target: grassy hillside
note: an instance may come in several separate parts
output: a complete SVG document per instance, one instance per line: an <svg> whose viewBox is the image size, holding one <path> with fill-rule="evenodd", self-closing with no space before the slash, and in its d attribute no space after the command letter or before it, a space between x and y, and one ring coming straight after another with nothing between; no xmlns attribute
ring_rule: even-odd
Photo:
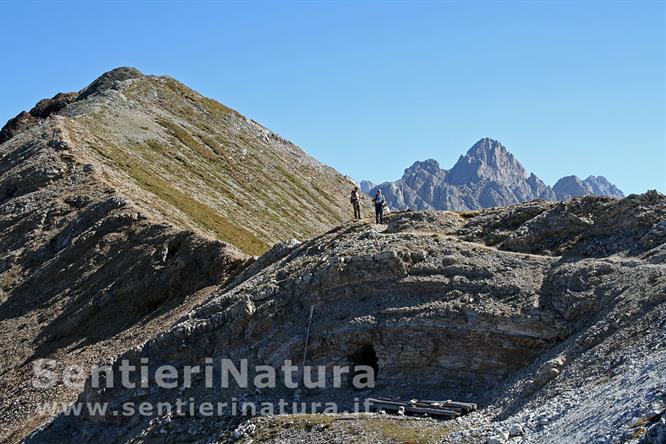
<svg viewBox="0 0 666 444"><path fill-rule="evenodd" d="M101 167L110 183L166 222L202 231L235 245L250 254L260 254L277 241L289 238L306 239L351 218L351 209L347 198L354 182L307 155L303 150L255 122L167 77L138 76L115 84L111 87L69 105L63 114L70 137L85 155L91 155L93 163Z"/></svg>

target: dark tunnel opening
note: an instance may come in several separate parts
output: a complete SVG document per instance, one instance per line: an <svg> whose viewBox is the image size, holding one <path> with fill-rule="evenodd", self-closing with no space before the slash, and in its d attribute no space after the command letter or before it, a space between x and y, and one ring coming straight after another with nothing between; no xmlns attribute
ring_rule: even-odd
<svg viewBox="0 0 666 444"><path fill-rule="evenodd" d="M379 365L378 364L378 358L375 350L371 344L363 345L362 347L349 355L348 356L352 369L351 374L351 381L358 374L363 374L367 372L355 370L355 367L360 366L368 366L372 368L374 373L374 381L377 382L378 378Z"/></svg>

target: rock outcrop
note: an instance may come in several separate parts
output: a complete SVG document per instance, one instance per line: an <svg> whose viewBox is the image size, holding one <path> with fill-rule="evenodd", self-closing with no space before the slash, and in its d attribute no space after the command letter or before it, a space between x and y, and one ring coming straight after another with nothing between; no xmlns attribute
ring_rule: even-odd
<svg viewBox="0 0 666 444"><path fill-rule="evenodd" d="M249 359L250 368L259 363L279 367L286 358L298 362L303 353L308 309L315 307L307 357L309 365L364 364L377 369L377 386L363 396L396 396L405 399L457 399L479 402L486 409L450 429L451 442L482 442L483 437L520 430L529 442L558 442L576 434L550 436L545 426L567 428L573 421L591 436L575 441L594 441L597 418L585 408L598 402L598 390L609 390L629 374L621 371L599 380L608 364L622 355L636 356L635 368L650 371L641 384L647 389L663 385L664 356L663 329L655 323L666 307L666 233L662 223L666 215L666 198L655 192L619 200L595 197L578 198L566 203L534 202L471 214L429 212L393 214L385 227L351 222L312 240L278 246L260 266L216 290L164 334L121 356L136 364L145 358L155 365L168 363L177 367L209 358ZM124 441L129 436L140 436L142 441L159 440L161 427L174 442L180 437L222 443L236 430L246 430L230 418L148 417L120 423L113 417L73 418L63 415L27 442L86 436L91 441ZM201 380L178 392L86 388L79 401L113 402L146 399L174 402L178 397L206 400L240 398L259 403L294 397L294 390L281 386L271 390L207 389ZM603 433L620 434L644 413L642 396L624 400L624 408L609 408ZM347 406L355 395L353 388L309 390L300 394L300 401L333 400ZM558 398L558 384L575 386L577 404L568 408L547 404ZM486 430L493 416L499 421L506 430ZM553 226L560 229L551 240L545 235ZM645 332L640 342L632 339L634 330ZM649 356L640 351L648 344L654 348ZM529 410L543 412L544 417L529 416ZM316 429L308 440L318 442Z"/></svg>
<svg viewBox="0 0 666 444"><path fill-rule="evenodd" d="M56 359L58 369L73 365L88 366L117 355L160 333L217 287L234 279L255 260L249 255L260 254L275 243L288 238L308 239L352 217L348 196L355 183L307 155L301 149L253 121L169 78L147 76L132 68L119 68L103 75L79 93L60 94L38 103L30 112L20 114L3 128L0 149L0 362L0 441L17 441L50 415L37 410L39 402L72 402L80 391L61 385L50 390L36 390L32 385L32 365L40 359Z"/></svg>
<svg viewBox="0 0 666 444"><path fill-rule="evenodd" d="M551 200L563 200L578 196L595 195L603 195L615 197L623 197L622 192L604 178L592 176L583 181L574 176L562 179L552 188L548 186L535 175L527 172L514 156L499 142L485 137L477 142L465 155L460 158L451 170L443 170L436 160L418 161L406 169L402 178L395 182L387 182L376 186L367 193L372 195L377 189L381 189L391 207L400 210L455 210L462 211L505 206L536 199Z"/></svg>
<svg viewBox="0 0 666 444"><path fill-rule="evenodd" d="M23 111L14 118L9 120L5 126L0 131L0 145L13 137L17 134L35 125L52 114L59 112L78 97L78 93L59 93L50 99L44 99L40 101L28 112Z"/></svg>
<svg viewBox="0 0 666 444"><path fill-rule="evenodd" d="M59 368L74 365L90 365L121 352L156 334L220 283L237 275L251 259L233 246L158 220L108 181L101 166L69 136L62 118L50 118L19 133L0 146L0 368L1 416L0 441L15 441L30 431L30 422L45 419L37 410L39 402L72 402L78 393L77 389L60 385L50 390L38 390L33 387L32 365L40 359L55 359Z"/></svg>

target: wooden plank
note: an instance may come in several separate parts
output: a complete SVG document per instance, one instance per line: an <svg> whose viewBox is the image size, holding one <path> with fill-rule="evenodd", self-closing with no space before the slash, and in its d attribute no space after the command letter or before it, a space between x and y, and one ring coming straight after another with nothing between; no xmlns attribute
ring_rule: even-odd
<svg viewBox="0 0 666 444"><path fill-rule="evenodd" d="M442 409L433 408L415 407L407 405L400 406L390 405L386 405L378 404L375 406L391 411L399 411L400 408L403 407L405 413L411 413L428 414L434 416L439 416L449 418L455 418L462 415L460 413L453 411Z"/></svg>
<svg viewBox="0 0 666 444"><path fill-rule="evenodd" d="M461 409L468 413L477 409L477 404L473 403L469 403L450 401L419 400L416 400L415 405L426 405L430 407L438 407L433 404L439 404L439 407L444 407L450 408ZM384 402L391 402L401 404L410 404L410 401L396 401L383 398L377 398L377 400Z"/></svg>
<svg viewBox="0 0 666 444"><path fill-rule="evenodd" d="M367 401L375 403L380 403L396 405L400 406L404 406L407 402L397 401L381 398L367 398Z"/></svg>
<svg viewBox="0 0 666 444"><path fill-rule="evenodd" d="M468 412L472 411L477 409L477 404L473 403L469 403L450 401L419 400L415 400L417 405L426 405L430 407L438 407L433 404L438 404L442 407L462 409ZM410 401L393 400L384 398L367 398L369 399L384 402L392 403L400 405L406 405L410 403Z"/></svg>
<svg viewBox="0 0 666 444"><path fill-rule="evenodd" d="M449 418L454 418L460 416L461 412L434 407L425 407L412 405L408 403L393 401L387 401L371 398L366 399L373 404L373 406L392 411L397 411L402 407L406 413L417 413L448 417Z"/></svg>
<svg viewBox="0 0 666 444"><path fill-rule="evenodd" d="M439 403L443 406L448 407L457 407L465 409L469 412L472 411L477 410L478 407L476 403L471 403L452 401L443 401L423 400L419 400L418 403L426 403L431 405L434 403Z"/></svg>
<svg viewBox="0 0 666 444"><path fill-rule="evenodd" d="M446 405L436 405L425 403L419 402L412 404L408 404L415 407L432 408L438 408L447 410L451 410L457 412L461 414L469 413L470 412L466 409L461 407Z"/></svg>
<svg viewBox="0 0 666 444"><path fill-rule="evenodd" d="M427 407L432 408L444 408L462 412L463 413L469 413L475 410L472 408L456 405L458 404L446 403L437 403L435 404L419 402L414 404L414 405Z"/></svg>

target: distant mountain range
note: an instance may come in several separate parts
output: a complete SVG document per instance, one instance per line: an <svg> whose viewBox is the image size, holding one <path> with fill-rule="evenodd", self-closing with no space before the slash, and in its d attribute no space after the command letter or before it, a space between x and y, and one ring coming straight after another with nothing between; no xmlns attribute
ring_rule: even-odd
<svg viewBox="0 0 666 444"><path fill-rule="evenodd" d="M471 210L512 205L521 202L539 199L553 201L588 195L600 195L616 197L624 197L623 192L602 176L591 176L584 180L574 176L563 177L552 187L547 185L533 173L528 173L516 158L498 141L488 138L483 138L473 145L465 155L460 157L456 164L449 170L442 169L437 161L432 159L416 162L406 170L400 180L376 185L368 181L360 181L361 191L374 195L378 189L384 194L391 208L399 210Z"/></svg>

